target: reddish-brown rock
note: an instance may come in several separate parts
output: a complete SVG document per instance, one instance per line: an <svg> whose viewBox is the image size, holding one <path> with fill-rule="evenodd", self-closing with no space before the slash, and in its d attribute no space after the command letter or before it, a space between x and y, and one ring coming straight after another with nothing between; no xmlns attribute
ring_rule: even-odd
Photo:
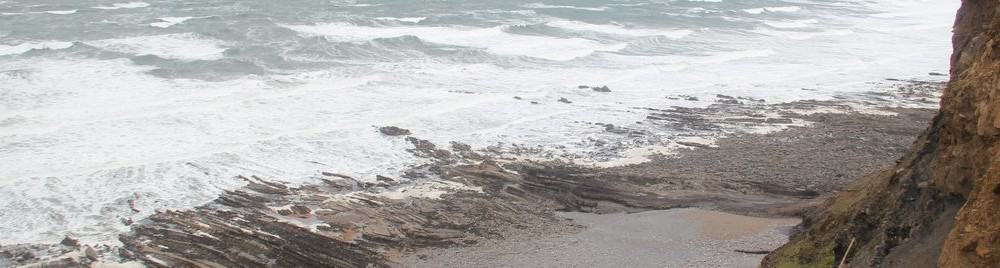
<svg viewBox="0 0 1000 268"><path fill-rule="evenodd" d="M1000 45L1000 0L965 0L958 14L954 30L951 79L942 99L941 111L932 125L915 144L911 153L902 159L896 167L864 178L856 185L831 199L824 210L807 217L805 230L799 233L786 245L765 258L763 267L832 267L843 261L850 267L1000 267L1000 155L997 148L1000 135L1000 55L997 50Z"/></svg>

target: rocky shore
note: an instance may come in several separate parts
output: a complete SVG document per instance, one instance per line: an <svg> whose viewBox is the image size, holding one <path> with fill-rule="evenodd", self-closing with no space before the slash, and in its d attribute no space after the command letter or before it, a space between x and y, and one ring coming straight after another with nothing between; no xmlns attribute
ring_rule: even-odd
<svg viewBox="0 0 1000 268"><path fill-rule="evenodd" d="M686 250L671 256L668 249L746 239L750 241L733 247L711 246L726 251L706 266L744 265L758 262L763 255L783 243L794 223L787 218L801 216L856 178L891 165L911 146L915 137L927 126L936 111L922 108L881 108L872 99L896 98L918 102L932 100L942 84L910 81L891 95L853 95L836 102L805 101L781 104L764 104L757 100L726 96L707 108L636 108L649 114L643 125L710 131L726 134L713 141L689 139L676 142L677 153L670 155L653 155L648 162L612 167L597 167L557 161L531 161L456 142L445 145L420 139L418 133L392 126L378 129L389 138L407 139L413 146L410 153L430 160L430 164L414 167L402 178L379 177L374 183L331 172L321 172L323 183L294 187L251 176L243 177L248 186L226 193L213 202L191 210L163 211L132 224L132 232L120 236L123 247L83 245L68 242L57 245L8 245L0 248L0 266L38 265L81 266L113 262L162 267L376 267L450 263L463 266L497 266L522 246L557 241L584 241L576 253L594 249L593 239L617 239L624 235L644 235L682 238L692 233L676 233L677 228L640 228L651 219L682 225L712 221L697 217L682 221L684 213L722 217L727 221L764 222L751 232L712 240L679 238L675 244L663 245L665 258L685 258ZM593 264L628 255L589 255ZM629 127L611 126L606 129L629 135ZM493 256L480 263L465 256ZM674 208L697 208L701 210L656 211ZM525 265L561 266L557 263L544 262ZM780 131L756 131L777 126L785 129ZM567 256L558 252L536 256ZM595 234L593 230L607 230L612 233Z"/></svg>

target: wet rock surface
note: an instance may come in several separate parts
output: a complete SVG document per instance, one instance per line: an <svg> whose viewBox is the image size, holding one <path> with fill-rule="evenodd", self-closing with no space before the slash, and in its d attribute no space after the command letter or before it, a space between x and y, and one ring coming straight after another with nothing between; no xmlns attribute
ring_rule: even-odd
<svg viewBox="0 0 1000 268"><path fill-rule="evenodd" d="M607 86L601 86L599 87L592 87L591 89L596 92L601 92L605 93L612 92L610 88Z"/></svg>
<svg viewBox="0 0 1000 268"><path fill-rule="evenodd" d="M381 133L388 136L403 136L410 135L412 131L394 126L389 126L385 127L381 127L377 130Z"/></svg>
<svg viewBox="0 0 1000 268"><path fill-rule="evenodd" d="M919 109L895 109L896 116L860 114L833 114L791 115L784 120L805 120L813 123L807 127L792 127L783 131L763 135L751 134L737 134L718 140L715 147L699 144L690 144L700 149L683 152L681 157L664 158L657 161L621 168L611 168L604 171L616 174L629 174L635 176L650 176L688 178L706 182L725 182L729 189L739 192L745 192L757 190L784 189L782 195L812 196L837 190L858 177L890 165L911 146L916 134L926 127L934 111ZM682 123L693 127L710 128L714 126L692 117L689 121Z"/></svg>

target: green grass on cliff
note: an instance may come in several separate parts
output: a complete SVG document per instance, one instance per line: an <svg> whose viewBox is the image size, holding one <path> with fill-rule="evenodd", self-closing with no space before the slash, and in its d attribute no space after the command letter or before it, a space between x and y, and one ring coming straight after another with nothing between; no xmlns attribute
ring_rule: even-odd
<svg viewBox="0 0 1000 268"><path fill-rule="evenodd" d="M828 245L818 245L812 242L812 239L802 239L797 241L782 248L778 252L774 267L779 268L826 268L833 267L835 262L834 247L832 244ZM815 258L803 259L802 256L816 256Z"/></svg>

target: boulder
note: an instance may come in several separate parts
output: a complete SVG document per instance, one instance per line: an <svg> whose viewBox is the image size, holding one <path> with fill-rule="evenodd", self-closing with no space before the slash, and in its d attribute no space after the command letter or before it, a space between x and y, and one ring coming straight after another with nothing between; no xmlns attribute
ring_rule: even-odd
<svg viewBox="0 0 1000 268"><path fill-rule="evenodd" d="M407 129L400 128L395 126L387 126L385 127L381 127L378 129L381 134L388 136L403 136L410 135L411 131Z"/></svg>

